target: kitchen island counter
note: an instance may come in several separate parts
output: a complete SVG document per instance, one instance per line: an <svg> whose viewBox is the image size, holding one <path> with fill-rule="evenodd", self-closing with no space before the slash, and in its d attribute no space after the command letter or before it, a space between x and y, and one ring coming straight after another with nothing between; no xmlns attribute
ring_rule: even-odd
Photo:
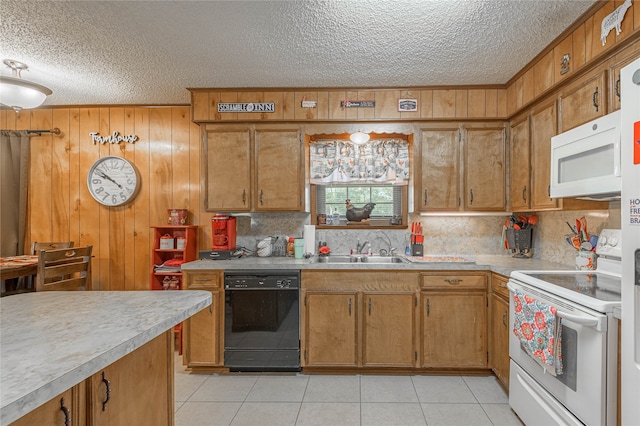
<svg viewBox="0 0 640 426"><path fill-rule="evenodd" d="M436 271L440 270L463 271L468 270L489 271L508 276L513 270L554 270L573 269L571 266L532 258L528 259L515 258L511 256L491 255L481 255L477 256L462 256L469 262L431 262L413 261L410 257L408 263L386 263L382 264L370 263L319 263L315 258L305 259L297 259L286 257L248 257L239 259L219 260L199 260L183 264L181 269L193 271L218 270L289 270L293 269L308 270L415 270Z"/></svg>
<svg viewBox="0 0 640 426"><path fill-rule="evenodd" d="M67 389L72 387L135 350L211 304L211 293L203 291L162 292L140 291L99 291L71 292L42 292L21 294L0 299L1 322L0 361L0 424L5 425L21 417Z"/></svg>

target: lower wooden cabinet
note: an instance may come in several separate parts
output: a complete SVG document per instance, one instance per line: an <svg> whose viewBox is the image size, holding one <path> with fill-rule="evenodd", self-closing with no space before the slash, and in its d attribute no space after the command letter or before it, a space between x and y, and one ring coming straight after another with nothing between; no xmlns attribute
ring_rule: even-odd
<svg viewBox="0 0 640 426"><path fill-rule="evenodd" d="M314 291L306 294L304 302L304 318L305 326L303 332L306 344L303 350L303 366L357 367L358 363L358 302L357 292L334 292Z"/></svg>
<svg viewBox="0 0 640 426"><path fill-rule="evenodd" d="M170 330L92 376L87 382L88 390L88 416L90 425L173 425L174 413L173 340L173 332Z"/></svg>
<svg viewBox="0 0 640 426"><path fill-rule="evenodd" d="M302 313L302 367L403 368L414 368L416 364L416 332L417 328L416 313L418 282L418 274L413 272L361 271L340 272L316 271L302 271L303 304Z"/></svg>
<svg viewBox="0 0 640 426"><path fill-rule="evenodd" d="M452 273L440 274L423 274L421 296L422 338L422 355L421 366L427 368L487 368L488 362L487 331L487 274Z"/></svg>
<svg viewBox="0 0 640 426"><path fill-rule="evenodd" d="M59 395L12 423L11 426L80 426L165 425L170 426L174 424L174 402L173 331L169 330L75 386Z"/></svg>
<svg viewBox="0 0 640 426"><path fill-rule="evenodd" d="M494 273L491 280L492 293L491 296L491 317L489 325L491 346L490 349L490 366L497 377L507 390L509 383L509 334L510 330L509 321L509 293L507 287L508 278Z"/></svg>
<svg viewBox="0 0 640 426"><path fill-rule="evenodd" d="M52 399L9 425L14 426L64 426L68 425L81 426L86 425L86 407L85 384L86 383L82 382Z"/></svg>
<svg viewBox="0 0 640 426"><path fill-rule="evenodd" d="M224 363L223 350L223 317L224 305L222 285L223 279L223 271L183 271L185 290L203 290L210 291L212 295L212 303L210 307L195 314L184 322L183 337L183 360L185 365L195 371L223 367Z"/></svg>

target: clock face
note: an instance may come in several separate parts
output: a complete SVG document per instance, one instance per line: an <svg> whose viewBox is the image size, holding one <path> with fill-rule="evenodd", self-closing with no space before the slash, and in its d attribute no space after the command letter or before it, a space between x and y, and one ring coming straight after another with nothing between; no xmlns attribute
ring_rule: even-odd
<svg viewBox="0 0 640 426"><path fill-rule="evenodd" d="M99 159L94 163L89 172L87 178L87 182L89 191L95 200L104 205L109 206L117 206L122 205L130 201L136 196L140 186L141 180L138 172L133 164L124 158L113 156L108 156Z"/></svg>

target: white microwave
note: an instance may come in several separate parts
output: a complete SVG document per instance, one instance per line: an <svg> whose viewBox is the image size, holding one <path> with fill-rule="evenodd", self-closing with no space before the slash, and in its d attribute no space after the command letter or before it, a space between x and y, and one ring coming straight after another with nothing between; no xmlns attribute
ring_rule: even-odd
<svg viewBox="0 0 640 426"><path fill-rule="evenodd" d="M616 111L551 138L551 177L550 194L551 198L576 197L595 199L612 199L619 198L621 189L620 111Z"/></svg>

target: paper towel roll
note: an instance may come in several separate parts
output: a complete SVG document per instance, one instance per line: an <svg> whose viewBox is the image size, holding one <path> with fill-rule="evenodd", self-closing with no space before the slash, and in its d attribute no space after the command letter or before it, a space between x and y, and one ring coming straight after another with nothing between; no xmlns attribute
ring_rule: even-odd
<svg viewBox="0 0 640 426"><path fill-rule="evenodd" d="M304 254L309 254L316 255L315 229L315 225L304 225L303 237L304 241Z"/></svg>

